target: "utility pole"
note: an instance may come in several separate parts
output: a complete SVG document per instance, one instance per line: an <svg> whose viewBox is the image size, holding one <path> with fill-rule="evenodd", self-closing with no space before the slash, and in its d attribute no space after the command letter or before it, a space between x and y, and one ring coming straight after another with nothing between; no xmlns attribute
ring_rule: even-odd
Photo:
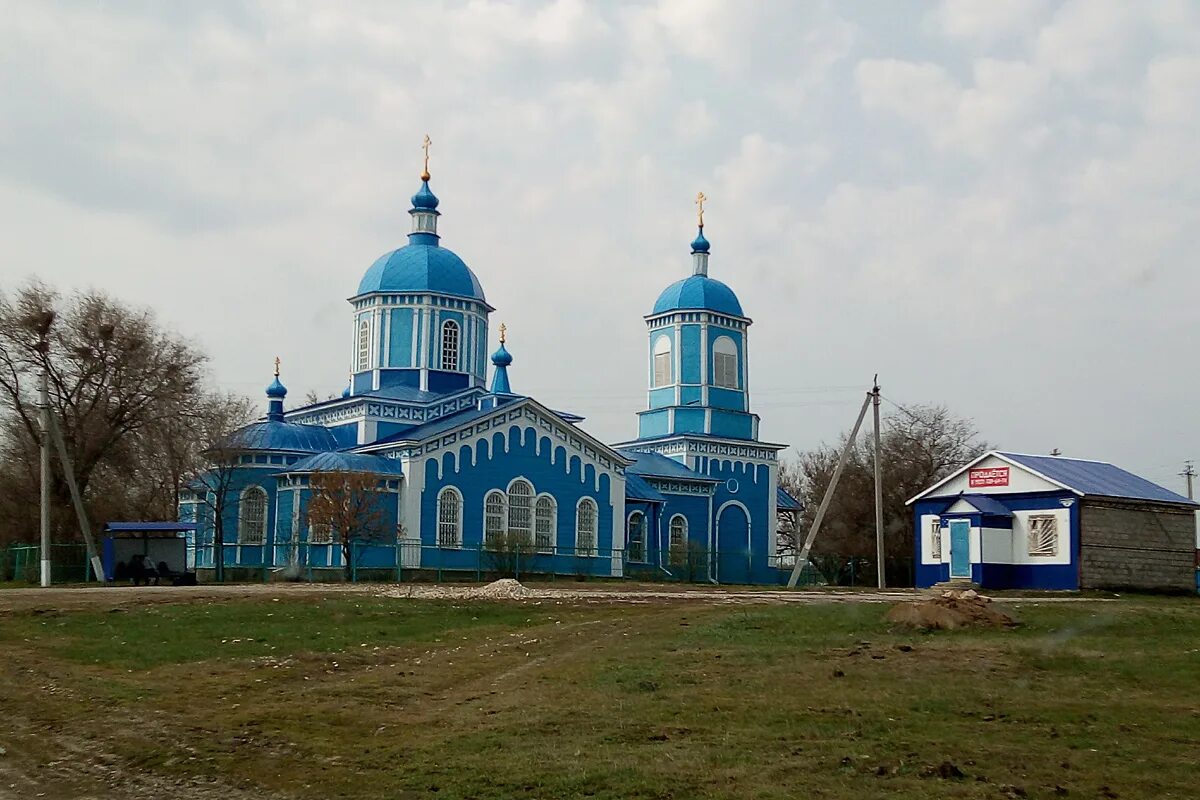
<svg viewBox="0 0 1200 800"><path fill-rule="evenodd" d="M1190 460L1185 461L1184 470L1179 474L1186 479L1187 491L1187 498L1194 499L1193 481L1197 473L1194 467L1194 462Z"/></svg>
<svg viewBox="0 0 1200 800"><path fill-rule="evenodd" d="M877 374L876 373L872 392L874 431L874 477L877 575L878 588L882 590L886 587L885 574L884 538L883 523L881 469L881 449L880 413L881 397Z"/></svg>
<svg viewBox="0 0 1200 800"><path fill-rule="evenodd" d="M40 587L50 587L51 581L50 532L50 482L51 478L50 457L50 413L47 371L43 365L39 378L38 403L39 407L40 446Z"/></svg>

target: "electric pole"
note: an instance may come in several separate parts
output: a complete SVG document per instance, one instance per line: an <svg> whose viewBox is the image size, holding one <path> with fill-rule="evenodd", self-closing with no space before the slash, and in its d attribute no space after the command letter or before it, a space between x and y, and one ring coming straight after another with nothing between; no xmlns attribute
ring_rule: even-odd
<svg viewBox="0 0 1200 800"><path fill-rule="evenodd" d="M39 378L39 392L38 396L40 437L40 587L50 587L51 581L50 531L50 483L51 477L50 456L50 413L47 371L43 365Z"/></svg>
<svg viewBox="0 0 1200 800"><path fill-rule="evenodd" d="M881 469L881 455L880 408L881 400L880 389L877 373L873 381L872 395L874 428L874 482L875 504L876 540L877 580L879 589L885 589L885 565L882 496Z"/></svg>
<svg viewBox="0 0 1200 800"><path fill-rule="evenodd" d="M1190 460L1185 461L1184 470L1179 474L1186 479L1187 495L1188 499L1194 499L1193 481L1197 473L1194 467L1194 462Z"/></svg>

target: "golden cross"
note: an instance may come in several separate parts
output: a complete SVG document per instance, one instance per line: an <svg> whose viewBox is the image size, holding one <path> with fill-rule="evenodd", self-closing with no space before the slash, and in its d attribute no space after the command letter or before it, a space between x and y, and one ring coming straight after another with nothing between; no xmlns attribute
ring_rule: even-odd
<svg viewBox="0 0 1200 800"><path fill-rule="evenodd" d="M506 342L506 331L507 329L505 324L501 323L499 330L499 340L502 345Z"/></svg>
<svg viewBox="0 0 1200 800"><path fill-rule="evenodd" d="M698 214L699 226L703 228L704 222L704 204L707 199L702 191L697 193L695 203L698 207Z"/></svg>
<svg viewBox="0 0 1200 800"><path fill-rule="evenodd" d="M281 360L277 355L274 360L275 369L274 374L277 378L280 374L280 368Z"/></svg>
<svg viewBox="0 0 1200 800"><path fill-rule="evenodd" d="M424 137L422 147L424 151L424 168L420 179L427 181L430 179L429 166L429 151L432 143L428 133Z"/></svg>

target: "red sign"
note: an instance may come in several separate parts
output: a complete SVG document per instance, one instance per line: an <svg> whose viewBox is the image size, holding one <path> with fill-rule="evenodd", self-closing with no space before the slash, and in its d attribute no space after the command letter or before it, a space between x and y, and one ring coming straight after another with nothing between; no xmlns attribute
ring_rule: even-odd
<svg viewBox="0 0 1200 800"><path fill-rule="evenodd" d="M1010 469L1007 465L1003 467L981 468L973 468L969 470L969 488L1004 487L1009 486L1009 475Z"/></svg>

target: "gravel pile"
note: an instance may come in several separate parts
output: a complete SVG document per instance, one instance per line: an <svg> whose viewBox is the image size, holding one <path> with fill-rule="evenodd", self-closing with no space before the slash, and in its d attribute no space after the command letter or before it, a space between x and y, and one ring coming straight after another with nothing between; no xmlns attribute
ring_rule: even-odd
<svg viewBox="0 0 1200 800"><path fill-rule="evenodd" d="M519 581L509 578L504 578L483 586L453 586L416 584L386 589L380 593L384 596L403 598L465 600L483 599L498 600L519 600L545 598L558 595L552 592L532 590L522 585Z"/></svg>

